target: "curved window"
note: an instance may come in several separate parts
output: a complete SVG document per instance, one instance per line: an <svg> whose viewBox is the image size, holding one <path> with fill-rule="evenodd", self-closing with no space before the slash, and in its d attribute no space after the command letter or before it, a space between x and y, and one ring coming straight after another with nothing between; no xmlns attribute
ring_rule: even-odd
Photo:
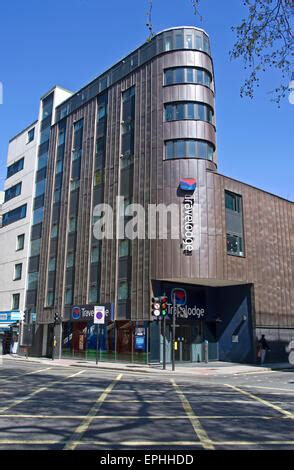
<svg viewBox="0 0 294 470"><path fill-rule="evenodd" d="M170 140L165 142L165 158L168 159L191 158L198 158L211 160L213 159L214 147L212 144L203 140L189 139L180 139L178 140Z"/></svg>
<svg viewBox="0 0 294 470"><path fill-rule="evenodd" d="M208 105L203 103L191 102L179 102L175 103L170 103L165 105L165 121L184 120L197 120L206 121L212 124L213 109Z"/></svg>
<svg viewBox="0 0 294 470"><path fill-rule="evenodd" d="M195 67L175 67L173 68L169 68L164 71L164 85L182 84L184 83L195 84L199 84L204 85L210 87L212 81L212 77L210 73L203 69Z"/></svg>

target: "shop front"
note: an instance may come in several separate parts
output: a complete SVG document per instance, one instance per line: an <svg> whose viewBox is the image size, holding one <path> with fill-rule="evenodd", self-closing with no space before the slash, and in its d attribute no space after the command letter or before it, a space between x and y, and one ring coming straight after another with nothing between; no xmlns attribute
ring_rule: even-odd
<svg viewBox="0 0 294 470"><path fill-rule="evenodd" d="M113 304L104 304L106 313L104 324L94 324L94 305L76 306L72 308L70 321L63 322L62 327L62 357L67 358L75 358L81 360L85 360L112 361L141 363L144 364L148 363L148 339L149 331L148 322L123 320L119 321L114 321Z"/></svg>
<svg viewBox="0 0 294 470"><path fill-rule="evenodd" d="M20 328L19 327L20 323L21 315L19 311L7 311L5 312L0 312L0 344L1 342L0 348L3 354L15 354L18 352L19 340L19 332Z"/></svg>

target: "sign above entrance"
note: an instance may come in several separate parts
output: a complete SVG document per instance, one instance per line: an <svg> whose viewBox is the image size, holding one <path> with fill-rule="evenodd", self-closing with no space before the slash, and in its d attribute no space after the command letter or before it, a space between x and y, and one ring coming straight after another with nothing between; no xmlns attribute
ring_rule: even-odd
<svg viewBox="0 0 294 470"><path fill-rule="evenodd" d="M99 322L104 324L105 320L109 320L114 321L114 309L112 303L106 303L99 306L99 307L92 305L84 305L76 306L72 307L71 314L71 321L93 322L96 323L94 320L95 308L104 309L104 322Z"/></svg>

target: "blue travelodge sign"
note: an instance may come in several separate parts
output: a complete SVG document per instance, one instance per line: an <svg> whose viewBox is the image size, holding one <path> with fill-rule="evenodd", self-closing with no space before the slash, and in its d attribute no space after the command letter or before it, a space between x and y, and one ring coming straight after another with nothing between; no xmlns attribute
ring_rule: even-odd
<svg viewBox="0 0 294 470"><path fill-rule="evenodd" d="M93 322L94 320L94 309L95 305L90 304L92 305L85 305L73 306L71 310L71 314L70 317L71 321L78 322L76 321L85 322ZM104 306L105 308L105 316L106 320L114 321L114 305L111 303L99 303L99 306Z"/></svg>

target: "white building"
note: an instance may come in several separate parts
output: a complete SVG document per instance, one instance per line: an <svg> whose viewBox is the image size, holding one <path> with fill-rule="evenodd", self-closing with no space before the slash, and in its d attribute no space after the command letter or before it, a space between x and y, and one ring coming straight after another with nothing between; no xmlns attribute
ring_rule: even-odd
<svg viewBox="0 0 294 470"><path fill-rule="evenodd" d="M0 333L9 332L9 326L21 318L21 314L25 309L28 271L28 261L31 249L31 227L34 222L34 205L36 175L47 163L46 155L40 153L41 142L40 137L44 135L44 131L49 133L54 116L55 107L71 95L71 93L59 87L55 87L41 98L38 115L38 119L10 140L8 150L6 179L4 185L4 199L1 210L2 216L2 225L0 229ZM41 132L41 125L44 121L43 101L49 94L54 96L53 102L52 121L47 123L47 128Z"/></svg>

